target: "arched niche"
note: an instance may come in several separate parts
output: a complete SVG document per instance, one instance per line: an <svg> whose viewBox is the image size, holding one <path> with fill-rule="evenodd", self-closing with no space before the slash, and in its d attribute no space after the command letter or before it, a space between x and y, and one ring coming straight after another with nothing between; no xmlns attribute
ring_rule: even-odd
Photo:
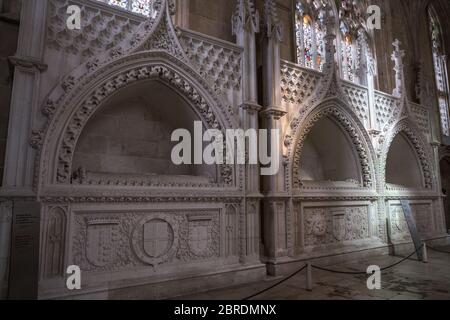
<svg viewBox="0 0 450 320"><path fill-rule="evenodd" d="M421 165L414 148L409 140L408 136L401 132L395 136L392 142L387 156L386 165L386 182L388 186L393 187L414 188L419 189L424 187L423 176Z"/></svg>
<svg viewBox="0 0 450 320"><path fill-rule="evenodd" d="M217 168L213 165L175 165L171 158L172 148L179 142L171 142L171 135L175 129L187 129L191 134L191 143L194 138L194 121L202 121L187 101L168 85L158 80L146 80L123 88L107 99L89 120L81 133L75 149L72 166L73 171L72 182L76 183L101 184L134 182L147 184L184 183L194 183L205 184L217 181Z"/></svg>
<svg viewBox="0 0 450 320"><path fill-rule="evenodd" d="M299 178L303 185L314 184L327 184L360 186L362 181L361 170L357 153L351 139L343 128L337 123L333 117L327 116L316 122L306 137L300 157L299 168Z"/></svg>

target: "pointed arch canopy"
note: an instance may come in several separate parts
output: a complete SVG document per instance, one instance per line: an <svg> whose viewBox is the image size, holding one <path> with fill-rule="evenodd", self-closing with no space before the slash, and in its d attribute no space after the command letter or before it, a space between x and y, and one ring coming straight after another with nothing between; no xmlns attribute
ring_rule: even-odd
<svg viewBox="0 0 450 320"><path fill-rule="evenodd" d="M121 89L139 82L150 80L160 81L174 90L189 103L202 121L207 129L237 128L237 123L227 112L221 101L214 92L192 68L177 58L163 51L158 52L144 51L120 58L100 68L86 81L71 89L69 94L60 101L49 124L43 140L39 169L40 184L65 184L70 183L74 151L81 133L89 120L108 98ZM224 177L228 182L230 177Z"/></svg>
<svg viewBox="0 0 450 320"><path fill-rule="evenodd" d="M321 120L327 118L331 120L342 129L348 139L355 158L357 162L357 166L360 171L358 176L361 187L368 188L374 188L375 175L374 164L375 162L372 156L374 152L370 142L370 138L364 128L357 116L347 111L349 107L345 107L345 103L337 98L332 98L324 101L308 113L297 127L294 134L294 138L288 148L288 152L287 157L288 161L287 180L288 188L298 189L301 185L300 163L306 140L313 127Z"/></svg>
<svg viewBox="0 0 450 320"><path fill-rule="evenodd" d="M237 121L229 109L224 105L224 101L190 63L179 40L170 18L174 3L170 0L154 0L153 7L157 14L141 23L135 34L128 35L120 44L82 64L65 77L63 82L55 87L44 104L42 111L49 119L44 129L36 134L36 147L40 150L36 166L35 186L39 189L43 185L67 184L71 183L71 174L74 151L81 133L89 120L104 103L119 90L143 81L154 80L160 81L178 93L193 109L203 122L206 129L237 128ZM230 187L236 181L233 166L221 165L220 174L222 183Z"/></svg>
<svg viewBox="0 0 450 320"><path fill-rule="evenodd" d="M381 150L382 157L380 163L380 172L385 183L388 182L386 178L387 173L388 159L391 149L395 142L397 142L401 139L399 143L409 147L414 151L415 159L415 163L419 166L421 175L422 186L427 189L432 189L434 186L432 170L432 162L431 158L432 150L423 141L421 137L420 131L411 121L405 118L397 122L390 131L388 135L389 138L385 140ZM411 188L410 183L408 183L403 187Z"/></svg>

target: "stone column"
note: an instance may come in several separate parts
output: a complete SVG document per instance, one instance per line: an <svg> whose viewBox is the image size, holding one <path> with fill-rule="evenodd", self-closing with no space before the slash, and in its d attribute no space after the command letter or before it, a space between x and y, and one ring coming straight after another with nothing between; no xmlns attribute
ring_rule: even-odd
<svg viewBox="0 0 450 320"><path fill-rule="evenodd" d="M8 135L3 183L3 188L17 196L24 195L32 195L33 171L35 153L29 142L32 134L33 120L37 114L38 104L37 97L41 72L46 70L46 66L42 61L45 42L45 24L47 1L43 0L31 0L22 2L21 21L17 53L9 59L15 67Z"/></svg>
<svg viewBox="0 0 450 320"><path fill-rule="evenodd" d="M174 24L178 27L186 29L189 29L189 26L190 0L177 0L176 3L176 8L175 19Z"/></svg>
<svg viewBox="0 0 450 320"><path fill-rule="evenodd" d="M34 165L36 153L32 146L32 140L41 138L40 133L33 131L39 116L38 96L41 74L47 67L42 61L45 45L47 0L28 0L22 2L21 17L17 52L15 56L8 58L15 67L10 112L3 185L0 192L2 196L15 198L12 202L12 234L9 284L8 295L10 299L37 298L39 247L39 217L40 205L35 199L37 191L33 189L34 171Z"/></svg>
<svg viewBox="0 0 450 320"><path fill-rule="evenodd" d="M257 100L257 81L256 48L255 36L259 31L259 15L254 6L253 0L238 0L234 14L232 18L232 30L238 45L244 48L242 62L242 103L240 107L240 115L241 129L246 130L251 129L258 130L259 126L258 121L258 112L262 109ZM259 165L246 163L245 168L243 211L244 217L244 231L245 233L242 258L242 263L250 263L259 260L260 230L259 222L260 202L261 195L259 191L260 186L259 171ZM249 151L249 144L246 140L246 150Z"/></svg>
<svg viewBox="0 0 450 320"><path fill-rule="evenodd" d="M276 262L277 258L286 256L288 247L287 240L288 227L287 222L287 209L289 206L289 199L285 190L284 171L282 165L282 131L281 120L286 114L286 110L283 109L281 103L281 89L280 50L280 46L283 36L283 27L278 18L276 4L275 0L265 0L264 5L264 23L263 46L263 86L264 90L263 99L263 110L261 113L262 120L264 127L269 133L273 130L279 130L279 140L273 144L272 138L268 139L270 146L269 150L279 149L279 160L280 166L277 174L264 176L263 181L263 192L266 196L263 211L265 255L271 261ZM276 273L276 268L269 268L269 273Z"/></svg>

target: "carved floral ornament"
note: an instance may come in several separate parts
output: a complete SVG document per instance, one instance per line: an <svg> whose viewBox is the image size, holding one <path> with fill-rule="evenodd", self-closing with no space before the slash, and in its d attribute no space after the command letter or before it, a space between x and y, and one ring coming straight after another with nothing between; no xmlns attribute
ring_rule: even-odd
<svg viewBox="0 0 450 320"><path fill-rule="evenodd" d="M186 57L172 24L167 0L157 0L154 8L166 8L166 10L158 10L158 15L154 20L149 19L142 23L137 32L123 41L120 45L86 62L65 77L61 84L53 90L42 108L43 114L47 116L48 120L40 141L32 141L40 152L40 158L38 162L39 183L70 183L71 173L71 164L78 138L89 119L108 98L119 90L140 81L153 80L161 81L175 90L188 101L208 129L236 128L238 124L222 99L206 81L199 75ZM221 169L222 181L229 186L234 180L234 169L223 165Z"/></svg>

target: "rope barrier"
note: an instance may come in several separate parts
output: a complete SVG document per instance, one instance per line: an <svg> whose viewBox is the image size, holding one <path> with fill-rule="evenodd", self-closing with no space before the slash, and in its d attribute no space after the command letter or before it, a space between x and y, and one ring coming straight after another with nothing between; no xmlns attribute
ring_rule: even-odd
<svg viewBox="0 0 450 320"><path fill-rule="evenodd" d="M435 248L427 244L427 247L432 250L436 252L450 254L450 252L438 249Z"/></svg>
<svg viewBox="0 0 450 320"><path fill-rule="evenodd" d="M308 264L302 267L289 276L276 283L271 286L241 300L248 300L257 296L272 289L273 288L285 282L301 272L307 268ZM359 275L367 275L367 272L350 272L333 270L322 267L311 265L311 268L313 268L324 271L338 274ZM412 257L415 254L420 250L422 250L422 247L417 250L416 250L409 255L403 258L399 261L393 264L386 267L380 268L381 272L392 268L398 265Z"/></svg>
<svg viewBox="0 0 450 320"><path fill-rule="evenodd" d="M329 269L326 268L313 265L312 267L316 269L333 273L339 274L358 275L367 275L367 271L350 272L352 271L341 271ZM420 250L416 250L409 255L405 257L401 260L393 264L386 267L380 268L381 272L392 268L409 259Z"/></svg>
<svg viewBox="0 0 450 320"><path fill-rule="evenodd" d="M244 300L248 300L261 294L273 288L290 279L304 270L307 266L306 264L305 266L304 266L289 276L273 285L265 289L254 294L243 299Z"/></svg>

